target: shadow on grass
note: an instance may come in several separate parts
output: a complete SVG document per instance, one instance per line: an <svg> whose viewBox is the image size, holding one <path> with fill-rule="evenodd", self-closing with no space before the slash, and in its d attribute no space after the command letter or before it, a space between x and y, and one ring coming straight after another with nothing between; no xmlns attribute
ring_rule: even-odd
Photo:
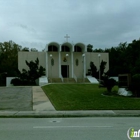
<svg viewBox="0 0 140 140"><path fill-rule="evenodd" d="M107 96L121 96L117 94L117 91L107 92L109 91L105 91L100 95Z"/></svg>

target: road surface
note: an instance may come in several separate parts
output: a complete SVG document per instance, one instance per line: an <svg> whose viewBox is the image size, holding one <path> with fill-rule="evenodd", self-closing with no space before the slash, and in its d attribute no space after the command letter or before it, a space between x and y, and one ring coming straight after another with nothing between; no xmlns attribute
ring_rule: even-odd
<svg viewBox="0 0 140 140"><path fill-rule="evenodd" d="M3 140L128 140L127 133L128 129L132 127L136 130L140 129L140 118L132 117L125 117L127 118L121 117L93 117L91 118L0 118L0 139ZM133 138L136 139L140 139L140 138Z"/></svg>

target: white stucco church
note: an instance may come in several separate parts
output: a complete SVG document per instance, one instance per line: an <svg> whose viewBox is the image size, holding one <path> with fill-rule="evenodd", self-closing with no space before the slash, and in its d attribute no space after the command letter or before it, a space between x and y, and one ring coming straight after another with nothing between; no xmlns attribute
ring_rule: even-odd
<svg viewBox="0 0 140 140"><path fill-rule="evenodd" d="M39 60L39 64L45 68L46 70L46 76L48 79L55 78L60 78L63 82L63 78L73 78L76 82L78 78L79 79L86 78L86 73L88 73L88 69L90 69L90 62L93 61L98 70L99 68L99 66L102 60L107 62L106 68L105 70L106 72L109 68L109 57L108 53L103 53L87 52L87 45L83 44L85 43L79 42L74 44L67 41L61 44L57 42L51 42L46 45L45 50L46 51L40 52L26 52L22 51L18 53L18 68L21 72L24 67L24 69L28 69L27 64L26 66L25 60L30 61L35 61L37 57Z"/></svg>

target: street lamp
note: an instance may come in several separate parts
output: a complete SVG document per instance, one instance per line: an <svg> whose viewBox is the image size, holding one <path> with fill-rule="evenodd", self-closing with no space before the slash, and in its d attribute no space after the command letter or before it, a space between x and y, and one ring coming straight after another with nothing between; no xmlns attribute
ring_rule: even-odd
<svg viewBox="0 0 140 140"><path fill-rule="evenodd" d="M85 54L82 54L83 60L83 83L85 81L85 77L84 76L85 72L84 65L85 61L84 63L85 58L84 60L85 56Z"/></svg>
<svg viewBox="0 0 140 140"><path fill-rule="evenodd" d="M50 61L51 65L51 84L52 82L52 56L54 55L50 54L50 59L51 57Z"/></svg>
<svg viewBox="0 0 140 140"><path fill-rule="evenodd" d="M100 60L101 54L98 54L99 60L99 83L101 78L100 67Z"/></svg>
<svg viewBox="0 0 140 140"><path fill-rule="evenodd" d="M68 81L68 58L69 54L66 54L67 60L67 83Z"/></svg>

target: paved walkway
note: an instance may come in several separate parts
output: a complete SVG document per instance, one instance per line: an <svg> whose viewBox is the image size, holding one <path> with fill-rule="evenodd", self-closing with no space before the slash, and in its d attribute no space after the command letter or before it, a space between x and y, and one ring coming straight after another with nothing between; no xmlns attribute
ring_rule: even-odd
<svg viewBox="0 0 140 140"><path fill-rule="evenodd" d="M34 86L32 87L33 97L33 111L55 111L55 109L44 92L43 91L41 87L39 86Z"/></svg>

